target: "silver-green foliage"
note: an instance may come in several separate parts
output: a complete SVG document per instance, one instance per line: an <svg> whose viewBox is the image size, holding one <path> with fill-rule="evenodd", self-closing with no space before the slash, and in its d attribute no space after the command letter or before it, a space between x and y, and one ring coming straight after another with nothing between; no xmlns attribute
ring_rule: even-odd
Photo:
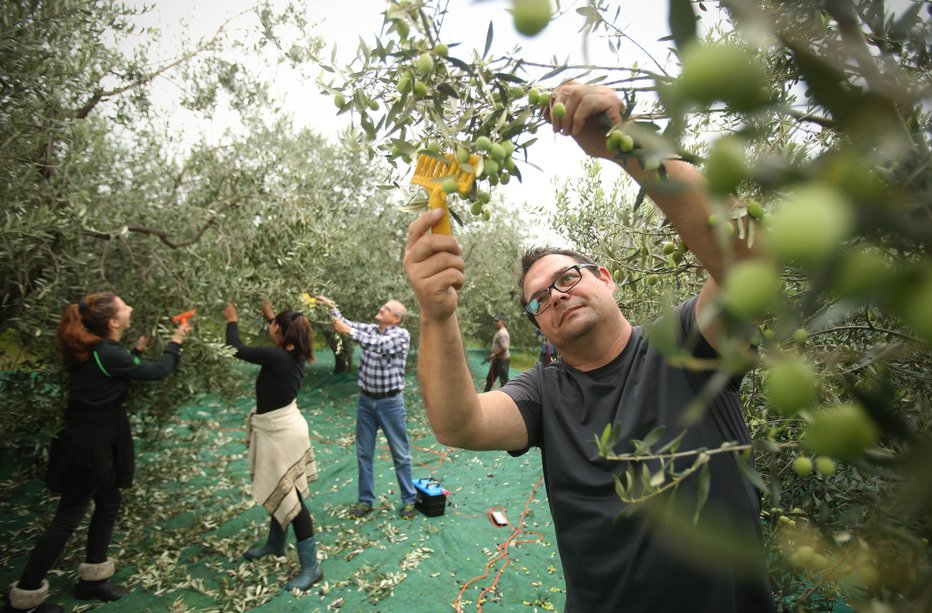
<svg viewBox="0 0 932 613"><path fill-rule="evenodd" d="M384 150L403 162L433 138L447 150L477 145L481 137L510 142L533 163L535 132L542 121L536 107L522 95L571 77L617 86L633 106L657 96L649 109L639 105L618 129L633 137L633 150L618 155L653 162L672 155L702 164L710 181L713 214L708 221L724 244L732 227L742 240L765 243L765 252L780 272L780 297L760 323L729 316L725 321L737 340L755 331L760 344L755 356L725 354L722 366L752 370L744 376L743 401L759 455L760 475L742 461L747 477L768 494L766 518L777 593L787 608L830 610L838 597L868 607L929 608L929 479L920 477L930 455L929 345L932 341L932 236L929 99L932 35L928 2L722 1L726 19L700 41L696 17L709 7L689 0L670 0L671 51L679 70L654 61L641 68L619 54L639 32L616 1L596 0L562 8L583 16L589 45L602 42L620 57L615 67L594 69L522 56L519 50L491 53L492 25L483 51L459 47L442 3L388 2L382 35L371 44L362 43L352 69L333 68L323 88L345 97L340 110L356 115L353 143L372 152ZM572 242L617 273L620 303L635 322L645 323L662 312L665 294L680 300L695 292L703 278L691 254L635 188L604 185L595 171L561 191L552 224ZM807 435L837 405L859 405L881 437L820 476L798 476L792 469L794 456L821 453ZM819 402L791 416L781 415L759 385L772 364L799 359L817 369ZM415 73L416 59L440 43L446 43L450 56L438 55L430 73ZM366 105L373 96L385 102L386 113ZM423 80L421 95L409 89L412 78ZM858 433L839 432L842 443ZM729 450L742 460L747 450Z"/></svg>
<svg viewBox="0 0 932 613"><path fill-rule="evenodd" d="M258 308L263 297L269 297L277 309L306 309L302 293L331 295L348 317L369 322L384 300L396 297L413 310L407 325L417 335L416 306L401 267L408 215L399 211L395 190L380 187L388 172L381 162L346 150L295 124L268 98L269 80L249 59L268 53L300 69L312 60L320 42L308 33L300 10L289 6L276 14L263 5L256 8L257 28L231 35L226 26L213 36L189 44L164 63L153 62L155 34L134 29L137 10L116 2L87 1L6 3L0 9L0 83L3 100L0 127L0 194L4 204L0 239L0 340L5 408L0 420L5 447L29 453L41 451L43 436L55 431L62 407L64 378L55 349L54 332L64 306L93 291L113 290L134 306L133 325L124 342L146 333L159 341L145 355L155 359L171 333L170 314L198 308L179 371L164 382L135 386L130 406L139 412L145 435L155 435L177 406L203 393L252 394L223 344L224 323L219 311L228 300L239 306L244 341L267 342ZM218 139L186 141L152 105L153 84L165 76L181 90L183 107L205 123L216 110L234 111L239 121ZM337 347L324 310L310 310L316 335ZM474 254L474 261L511 259L491 240ZM489 308L475 306L475 320L485 325ZM286 41L280 33L287 23L299 29ZM486 286L481 300L501 304Z"/></svg>
<svg viewBox="0 0 932 613"><path fill-rule="evenodd" d="M735 209L720 194L713 228L729 217L741 220L739 231L762 210L765 244L771 219L779 219L788 194L812 193L809 186L828 187L845 200L845 226L799 227L795 232L812 240L844 233L828 247L830 257L795 262L775 245L771 256L782 266L782 300L760 324L756 368L744 376L742 399L756 444L758 472L745 472L763 492L774 591L787 609L831 610L839 601L908 610L929 608L929 480L919 477L929 460L932 416L929 344L932 340L932 280L930 206L929 85L932 81L928 3L724 2L732 20L719 26L711 36L739 47L767 70L766 100L752 109L740 108L726 100L698 101L684 94L677 79L664 76L656 80L662 106L657 108L666 150L700 161L708 149L702 142L708 133L738 134L746 148L744 167L735 169L740 203ZM620 272L619 302L636 323L646 323L660 314L665 293L681 299L695 292L694 262L667 226L637 200L635 188L608 195L595 173L564 188L554 223L577 245ZM800 456L833 466L811 439L827 430L813 428L838 405L862 406L872 425L832 432L841 450L868 428L884 432L870 447L818 474L797 475L793 460ZM819 386L819 402L791 416L778 413L760 382L773 364L799 359L816 366ZM680 54L693 44L693 3L673 1L674 37ZM593 29L611 34L619 17L611 2L595 2L587 9Z"/></svg>

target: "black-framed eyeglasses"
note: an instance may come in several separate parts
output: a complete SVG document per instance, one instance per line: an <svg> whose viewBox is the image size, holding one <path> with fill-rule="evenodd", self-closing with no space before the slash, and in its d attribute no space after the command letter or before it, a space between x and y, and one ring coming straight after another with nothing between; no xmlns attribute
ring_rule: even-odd
<svg viewBox="0 0 932 613"><path fill-rule="evenodd" d="M532 295L525 308L527 312L534 316L538 316L553 304L552 291L556 290L562 293L565 293L574 287L582 280L582 269L596 269L600 268L596 264L580 263L569 267L560 272L552 283L548 287L541 290Z"/></svg>

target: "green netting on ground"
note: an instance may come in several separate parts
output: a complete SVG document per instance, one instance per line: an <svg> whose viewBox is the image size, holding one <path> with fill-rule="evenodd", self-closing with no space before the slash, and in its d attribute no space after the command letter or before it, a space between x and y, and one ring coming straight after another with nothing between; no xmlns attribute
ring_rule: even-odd
<svg viewBox="0 0 932 613"><path fill-rule="evenodd" d="M280 586L299 569L292 533L287 556L246 563L240 554L266 534L267 514L250 499L243 422L253 400L249 390L257 371L244 369L244 397L230 405L208 396L180 410L179 421L164 431L161 440L145 448L138 446L137 484L126 492L110 554L117 560L117 580L134 591L116 603L88 605L71 597L77 565L83 560L84 524L52 571L50 600L77 612L91 608L106 612L169 611L436 611L451 610L457 601L463 611L482 611L562 610L564 600L562 576L536 450L517 460L499 452L469 452L442 447L431 435L415 377L410 377L405 391L415 478L432 477L450 492L444 516L404 521L397 516L400 501L391 458L381 432L375 466L377 502L374 512L358 521L347 514L357 497L354 432L356 392L355 374L333 375L332 357L321 351L318 362L309 368L298 403L309 423L321 478L312 484L308 502L314 521L325 580L302 597L280 592ZM52 516L57 499L46 492L42 483L5 474L0 489L0 525L2 544L0 580L6 586L17 578L35 541ZM479 387L487 370L478 351L469 357ZM497 528L488 517L491 508L503 509L511 525Z"/></svg>

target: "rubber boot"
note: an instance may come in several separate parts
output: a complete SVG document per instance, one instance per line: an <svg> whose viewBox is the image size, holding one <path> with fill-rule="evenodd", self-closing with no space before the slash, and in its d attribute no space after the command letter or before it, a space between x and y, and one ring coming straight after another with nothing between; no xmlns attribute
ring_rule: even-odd
<svg viewBox="0 0 932 613"><path fill-rule="evenodd" d="M115 601L131 593L124 588L114 585L110 580L115 571L115 566L112 560L100 563L81 563L78 568L78 575L79 581L75 591L75 598L83 600L97 600L107 602Z"/></svg>
<svg viewBox="0 0 932 613"><path fill-rule="evenodd" d="M269 534L265 544L251 548L245 552L244 557L248 560L255 560L270 554L281 556L285 554L286 536L285 531L276 520L273 515L270 519Z"/></svg>
<svg viewBox="0 0 932 613"><path fill-rule="evenodd" d="M10 587L9 601L2 609L3 613L17 613L21 612L48 613L63 613L63 607L45 602L49 591L49 584L47 580L43 580L41 585L38 589L32 590L26 590L18 587L18 581Z"/></svg>
<svg viewBox="0 0 932 613"><path fill-rule="evenodd" d="M297 543L297 549L302 568L301 572L296 576L287 582L284 589L288 591L298 589L302 591L306 591L323 578L323 573L317 558L315 537L311 537Z"/></svg>

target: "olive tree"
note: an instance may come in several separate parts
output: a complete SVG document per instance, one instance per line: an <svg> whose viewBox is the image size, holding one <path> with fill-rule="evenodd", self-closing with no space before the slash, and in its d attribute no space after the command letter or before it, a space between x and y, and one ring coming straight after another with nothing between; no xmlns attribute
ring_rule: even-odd
<svg viewBox="0 0 932 613"><path fill-rule="evenodd" d="M716 212L707 221L726 245L730 236L764 244L766 259L730 270L719 306L736 347L721 357L723 372L743 372L743 402L755 441L758 471L747 462L752 448L733 447L706 451L735 454L749 479L766 494L765 531L770 546L774 583L784 609L831 610L837 601L924 610L931 604L929 552L931 487L921 475L930 458L929 345L932 341L932 292L930 184L930 39L928 2L816 2L724 1L727 20L700 37L696 12L704 3L670 0L670 50L677 65L649 70L633 65L598 70L525 57L519 49L491 54L492 24L484 50L462 49L445 23L444 2L389 2L381 35L360 45L356 60L346 67L331 66L321 85L355 121L347 141L362 150L400 162L399 175L416 156L443 156L440 152L480 154L480 163L460 162L476 170L480 180L467 198L476 217L487 215L487 192L503 180L520 177L520 157L532 160L542 104L559 113L547 97L548 88L569 77L618 87L628 106L621 126L605 125L607 144L620 160L634 156L664 182L666 159L679 158L703 166ZM584 177L561 188L552 224L614 271L623 307L644 323L661 314L669 296L681 299L699 287L702 271L674 233L633 184L604 185L595 164ZM630 34L615 3L597 0L574 7L586 20L584 34L616 51ZM631 491L622 482L620 496L646 504L677 477L669 453L643 442L638 457L613 457L633 465L649 457L670 468ZM530 25L516 14L516 26L523 32L536 32L547 22ZM659 345L665 341L663 319L651 332ZM752 356L739 349L750 337L758 348ZM698 450L692 458L697 469L708 456Z"/></svg>
<svg viewBox="0 0 932 613"><path fill-rule="evenodd" d="M138 11L122 3L71 0L62 2L3 3L0 13L4 25L0 39L2 104L0 185L5 210L0 251L0 328L3 337L4 393L8 408L2 418L5 446L22 449L24 441L37 430L54 431L61 404L61 382L52 337L62 307L92 290L116 290L137 306L137 320L151 323L185 304L189 294L163 265L171 250L183 250L195 243L231 209L251 197L255 187L228 168L210 164L218 158L207 148L180 162L168 153L168 138L151 122L149 92L154 80L201 62L223 63L224 31L182 52L179 58L151 66L146 43L129 52L118 47L134 33ZM264 87L242 70L234 79L205 72L187 83L200 94L186 101L189 108L208 115L215 106L217 92L224 88L250 99L262 100ZM212 354L208 345L193 342L192 354ZM238 72L236 64L226 61L226 76ZM268 13L265 21L271 30L278 18Z"/></svg>
<svg viewBox="0 0 932 613"><path fill-rule="evenodd" d="M156 34L136 29L139 11L121 2L62 2L5 3L0 11L4 26L0 39L2 103L0 185L5 206L0 245L0 337L3 343L4 447L27 453L43 447L37 432L54 432L62 405L62 375L52 336L63 307L91 291L114 290L135 306L135 330L168 338L169 315L195 306L201 310L195 326L211 332L210 312L256 275L254 270L230 266L228 245L256 233L256 221L274 202L266 197L283 143L262 138L275 133L272 106L261 71L244 62L242 52L269 52L297 65L309 59L319 45L292 8L276 14L266 7L256 10L256 37L232 39L226 26L164 61L149 61ZM228 352L223 350L219 334L194 334L187 344L184 368L163 385L140 393L147 395L145 415L157 422L197 391L232 391ZM172 78L183 92L183 106L202 120L225 104L238 111L247 133L232 131L219 143L201 140L181 151L163 119L152 112L152 85L162 77ZM304 46L287 43L276 34L285 23L297 27ZM321 148L321 165L335 151ZM308 187L314 204L322 194ZM128 46L138 33L141 44Z"/></svg>
<svg viewBox="0 0 932 613"><path fill-rule="evenodd" d="M764 239L779 277L768 267L726 280L723 310L733 319L760 322L757 366L744 380L744 400L761 455L757 463L764 476L750 475L770 496L767 533L773 547L775 586L787 608L831 609L836 599L897 603L905 609L928 607L929 486L916 475L929 456L929 279L932 272L929 261L928 138L929 32L917 2L895 15L883 2L832 3L735 3L726 3L735 22L701 44L691 38L691 11L688 3L672 3L673 32L682 66L678 78L657 77L662 112L670 115L663 140L644 133L643 145L702 163L721 208L708 222L724 231L747 232L746 240ZM618 263L624 302L655 303L670 284L692 284L692 259L660 224L654 224L652 245L598 250L603 258ZM618 212L603 209L590 223L596 227L617 218ZM588 188L565 213L573 214L594 196ZM611 28L601 11L592 26ZM633 192L626 209L636 213L639 201ZM669 260L664 272L650 269L661 258ZM623 224L629 237L648 230ZM695 136L714 133L710 147ZM732 208L729 195L737 193L742 206Z"/></svg>
<svg viewBox="0 0 932 613"><path fill-rule="evenodd" d="M28 456L42 452L47 435L55 431L63 407L65 378L55 351L54 330L64 306L91 291L114 290L135 307L133 332L168 339L171 314L197 308L181 367L166 383L135 387L130 405L139 410L146 437L156 435L178 406L203 393L242 394L241 376L223 343L222 306L229 300L240 306L243 335L263 341L259 302L267 296L277 308L298 308L310 313L316 331L338 354L337 371L350 367L351 346L329 330L329 314L301 297L324 292L334 298L347 316L366 321L389 296L413 304L400 264L408 216L397 209L401 203L389 184L390 168L380 161L329 142L308 129L298 129L269 96L268 74L253 60L267 56L298 69L309 67L321 42L309 34L300 9L289 7L277 13L260 4L254 12L255 27L234 39L225 25L212 36L192 42L169 61L150 61L158 40L154 32L135 28L141 12L119 2L66 2L6 3L0 11L4 26L0 39L2 97L0 189L6 205L0 247L0 340L5 410L0 418L5 448ZM181 92L181 107L204 122L217 110L234 111L238 120L219 138L180 142L177 129L152 102L154 83L169 77ZM498 256L498 251L479 250L475 259Z"/></svg>

